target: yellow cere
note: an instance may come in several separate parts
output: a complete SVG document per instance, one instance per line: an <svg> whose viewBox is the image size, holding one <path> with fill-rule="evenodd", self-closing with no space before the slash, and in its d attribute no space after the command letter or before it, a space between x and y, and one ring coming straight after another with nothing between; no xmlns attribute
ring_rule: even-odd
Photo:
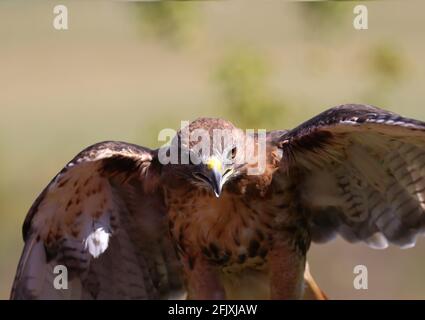
<svg viewBox="0 0 425 320"><path fill-rule="evenodd" d="M212 157L207 160L206 164L209 170L215 170L219 172L223 171L222 170L222 163L219 159L215 157Z"/></svg>

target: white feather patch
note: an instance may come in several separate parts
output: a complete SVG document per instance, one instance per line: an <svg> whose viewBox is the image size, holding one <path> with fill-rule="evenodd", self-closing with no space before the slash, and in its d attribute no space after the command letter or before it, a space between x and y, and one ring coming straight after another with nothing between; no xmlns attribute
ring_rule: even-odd
<svg viewBox="0 0 425 320"><path fill-rule="evenodd" d="M84 240L85 247L90 253L94 258L96 258L106 250L108 246L109 241L110 233L106 232L103 227L100 227L96 229L96 230L89 234L89 236Z"/></svg>
<svg viewBox="0 0 425 320"><path fill-rule="evenodd" d="M376 249L386 249L388 246L389 245L387 240L384 235L380 232L377 232L367 239L366 240L367 243L371 248Z"/></svg>

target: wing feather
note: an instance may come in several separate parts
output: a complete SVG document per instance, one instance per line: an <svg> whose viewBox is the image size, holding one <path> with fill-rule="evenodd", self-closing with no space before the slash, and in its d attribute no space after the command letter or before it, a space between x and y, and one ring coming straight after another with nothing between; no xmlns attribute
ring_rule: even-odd
<svg viewBox="0 0 425 320"><path fill-rule="evenodd" d="M406 248L414 245L416 236L425 230L425 123L371 106L349 104L329 109L294 129L277 136L273 140L276 146L282 150L281 169L276 174L296 172L292 179L297 179L300 207L308 217L313 240L320 242L327 241L338 234L350 242L363 241L372 247L383 248L392 243Z"/></svg>
<svg viewBox="0 0 425 320"><path fill-rule="evenodd" d="M13 299L148 299L164 297L182 289L180 267L166 229L166 216L160 189L155 182L160 174L157 167L155 151L134 145L121 142L103 142L85 149L66 165L54 178L35 201L28 213L23 226L24 248L18 267L11 295ZM55 289L54 282L56 275L53 271L57 265L63 265L68 269L69 290Z"/></svg>

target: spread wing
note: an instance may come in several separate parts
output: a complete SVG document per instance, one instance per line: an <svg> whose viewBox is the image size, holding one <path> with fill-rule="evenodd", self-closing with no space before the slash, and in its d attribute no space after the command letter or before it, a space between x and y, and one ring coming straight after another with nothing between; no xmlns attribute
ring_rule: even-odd
<svg viewBox="0 0 425 320"><path fill-rule="evenodd" d="M281 151L280 173L289 175L296 186L296 197L301 211L308 216L313 241L324 242L339 234L349 242L364 241L372 247L383 248L392 243L404 247L414 246L416 235L424 231L425 223L425 123L398 115L375 107L364 105L342 105L324 112L290 131L279 134L271 135L275 144Z"/></svg>
<svg viewBox="0 0 425 320"><path fill-rule="evenodd" d="M23 232L25 243L13 286L11 295L12 299L143 299L174 297L182 288L179 265L171 242L166 231L166 216L161 197L161 189L157 188L160 172L160 167L155 158L155 152L135 145L119 142L104 142L89 147L78 155L50 182L31 207L24 223Z"/></svg>

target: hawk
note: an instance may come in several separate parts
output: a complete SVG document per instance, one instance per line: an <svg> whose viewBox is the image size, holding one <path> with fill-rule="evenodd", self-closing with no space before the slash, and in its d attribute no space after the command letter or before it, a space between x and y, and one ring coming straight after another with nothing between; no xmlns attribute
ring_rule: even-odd
<svg viewBox="0 0 425 320"><path fill-rule="evenodd" d="M346 104L329 109L292 130L269 131L265 135L265 167L260 174L248 174L255 163L235 161L241 139L250 142L259 153L260 135L243 131L224 119L199 118L188 125L189 133L201 128L211 137L215 130L233 130L231 142L221 143L221 148L210 148L210 156L185 163L162 163L160 159L161 149L154 150L123 142L102 142L85 149L66 165L46 187L32 205L23 225L24 247L11 293L12 299L150 299L187 297L192 299L259 298L283 299L326 298L308 272L306 256L311 242L326 242L338 235L350 242L362 241L374 248L384 248L390 243L404 247L413 247L417 235L425 230L425 123L368 105ZM183 141L181 129L176 136L178 156L198 154L194 140ZM69 290L54 289L57 265L66 265Z"/></svg>

